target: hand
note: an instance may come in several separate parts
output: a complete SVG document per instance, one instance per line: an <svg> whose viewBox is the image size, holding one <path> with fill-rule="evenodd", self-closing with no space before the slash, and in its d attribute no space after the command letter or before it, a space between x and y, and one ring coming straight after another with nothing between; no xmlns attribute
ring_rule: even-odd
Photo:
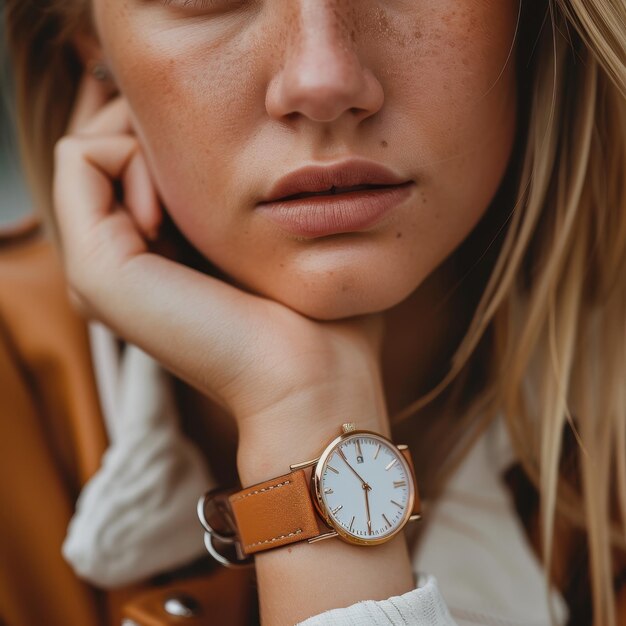
<svg viewBox="0 0 626 626"><path fill-rule="evenodd" d="M108 102L100 84L91 76L84 77L67 136L58 143L55 154L54 201L66 273L73 298L85 316L101 320L122 337L142 348L180 377L229 410L238 422L242 467L259 468L259 460L279 448L285 461L297 462L307 449L311 454L346 421L355 420L359 426L388 434L379 366L379 353L383 331L382 316L369 316L338 322L313 321L274 301L245 292L228 283L185 266L154 252L147 239L154 234L163 215L141 146L133 132L128 105L120 96ZM123 186L123 206L116 195L115 184Z"/></svg>

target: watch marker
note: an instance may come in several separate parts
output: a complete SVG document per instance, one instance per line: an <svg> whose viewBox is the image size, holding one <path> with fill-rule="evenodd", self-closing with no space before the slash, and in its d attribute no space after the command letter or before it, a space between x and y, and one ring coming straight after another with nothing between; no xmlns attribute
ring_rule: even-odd
<svg viewBox="0 0 626 626"><path fill-rule="evenodd" d="M324 488L324 493L329 494L330 494L334 493L332 488L326 488L325 490Z"/></svg>
<svg viewBox="0 0 626 626"><path fill-rule="evenodd" d="M387 518L383 513L382 516L389 527L391 527L391 524Z"/></svg>
<svg viewBox="0 0 626 626"><path fill-rule="evenodd" d="M352 532L353 525L355 518L355 516L353 516L350 524L349 531Z"/></svg>
<svg viewBox="0 0 626 626"><path fill-rule="evenodd" d="M404 509L404 506L400 504L393 500L390 500L391 502L392 503L399 507L400 509Z"/></svg>
<svg viewBox="0 0 626 626"><path fill-rule="evenodd" d="M339 474L338 470L337 470L333 467L331 465L327 464L327 468L334 472L334 473Z"/></svg>
<svg viewBox="0 0 626 626"><path fill-rule="evenodd" d="M371 536L372 533L371 526L371 520L368 520L368 532Z"/></svg>
<svg viewBox="0 0 626 626"><path fill-rule="evenodd" d="M377 448L376 452L374 456L374 459L375 461L379 453L381 448L381 444L379 443L377 447Z"/></svg>
<svg viewBox="0 0 626 626"><path fill-rule="evenodd" d="M394 458L385 468L385 470L389 470L391 468L398 462L397 458Z"/></svg>
<svg viewBox="0 0 626 626"><path fill-rule="evenodd" d="M333 509L332 508L332 513L335 514L344 507L342 506L344 505L340 505Z"/></svg>
<svg viewBox="0 0 626 626"><path fill-rule="evenodd" d="M355 441L357 449L358 455L362 457L362 452L360 444L360 440L356 439Z"/></svg>
<svg viewBox="0 0 626 626"><path fill-rule="evenodd" d="M406 486L406 481L394 481L393 484L394 488L398 488L401 487Z"/></svg>

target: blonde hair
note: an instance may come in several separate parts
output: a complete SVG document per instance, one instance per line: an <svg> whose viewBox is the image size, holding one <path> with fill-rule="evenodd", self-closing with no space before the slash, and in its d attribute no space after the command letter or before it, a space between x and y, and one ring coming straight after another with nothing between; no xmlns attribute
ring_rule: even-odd
<svg viewBox="0 0 626 626"><path fill-rule="evenodd" d="M552 568L555 520L557 513L587 533L594 625L615 626L616 620L613 584L615 551L626 549L626 4L609 0L545 0L546 19L534 41L527 42L533 62L523 69L529 91L523 94L527 111L519 153L515 200L501 231L498 249L470 323L444 378L428 393L392 419L397 428L446 393L459 404L474 371L484 372L461 416L437 431L447 442L438 447L437 476L420 487L434 497L496 413L505 418L516 455L540 495L541 542L548 590ZM50 217L53 146L65 129L81 69L70 36L88 23L83 3L54 0L7 0L6 24L16 86L20 135L26 171L38 206ZM569 473L564 470L563 439L570 429L577 443ZM537 14L538 4L524 11Z"/></svg>

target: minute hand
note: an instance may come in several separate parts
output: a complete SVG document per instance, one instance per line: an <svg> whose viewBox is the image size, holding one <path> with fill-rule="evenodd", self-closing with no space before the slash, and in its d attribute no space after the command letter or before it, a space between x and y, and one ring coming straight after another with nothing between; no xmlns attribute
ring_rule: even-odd
<svg viewBox="0 0 626 626"><path fill-rule="evenodd" d="M368 490L364 488L364 491L366 503L366 507L368 523L368 533L371 534L371 516L370 512L368 494L367 492Z"/></svg>
<svg viewBox="0 0 626 626"><path fill-rule="evenodd" d="M345 455L341 449L338 449L338 452L344 461L352 471L359 479L362 483L366 489L371 490L371 486L369 486L367 482L363 480L363 479L350 464L347 459Z"/></svg>

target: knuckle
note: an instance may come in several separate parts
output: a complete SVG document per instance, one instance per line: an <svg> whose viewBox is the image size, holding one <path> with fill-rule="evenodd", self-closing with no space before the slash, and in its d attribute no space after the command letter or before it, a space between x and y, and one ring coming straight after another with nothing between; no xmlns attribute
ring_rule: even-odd
<svg viewBox="0 0 626 626"><path fill-rule="evenodd" d="M56 143L54 147L54 156L57 161L61 160L69 153L75 152L77 148L78 141L76 137L69 135L65 135L59 139Z"/></svg>
<svg viewBox="0 0 626 626"><path fill-rule="evenodd" d="M81 286L82 282L81 278L80 273L76 268L76 264L66 264L65 271L65 275L68 287L68 288L74 297L80 297L82 300L82 291Z"/></svg>
<svg viewBox="0 0 626 626"><path fill-rule="evenodd" d="M72 285L68 285L67 290L67 294L70 304L74 310L84 317L90 317L89 308L86 300L79 291L75 289Z"/></svg>

